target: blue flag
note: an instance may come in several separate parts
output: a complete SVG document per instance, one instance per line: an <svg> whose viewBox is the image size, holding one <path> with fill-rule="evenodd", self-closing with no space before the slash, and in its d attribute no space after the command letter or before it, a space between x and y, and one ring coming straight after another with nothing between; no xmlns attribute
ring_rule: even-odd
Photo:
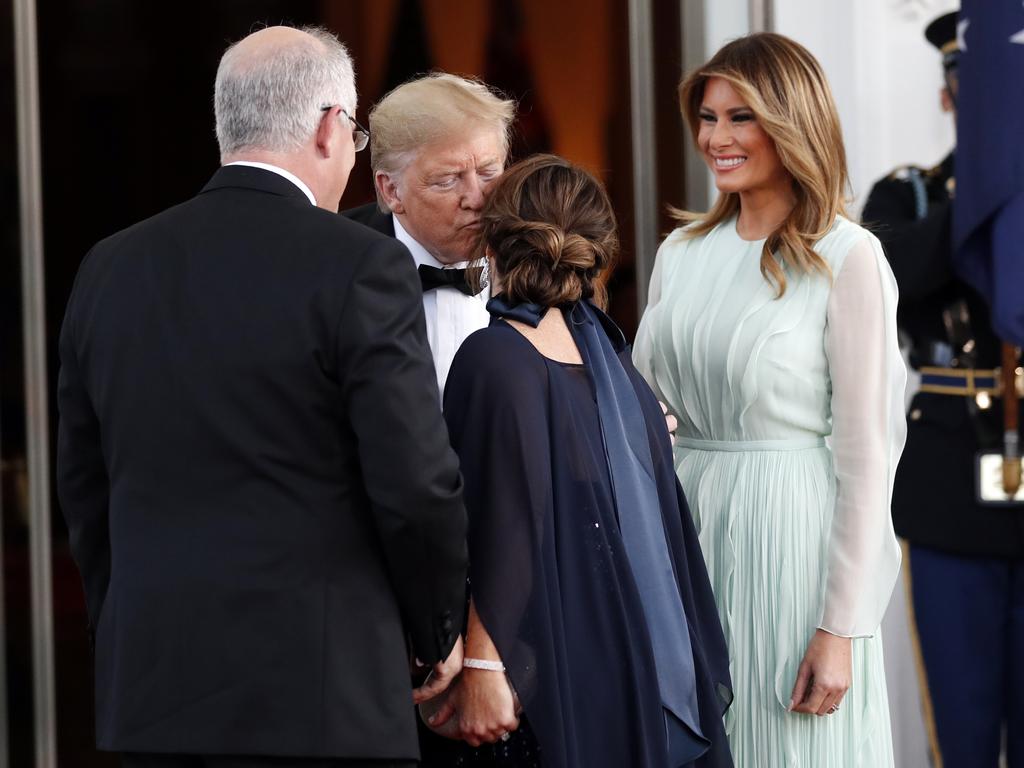
<svg viewBox="0 0 1024 768"><path fill-rule="evenodd" d="M953 218L954 269L986 298L991 308L994 329L1003 339L1024 346L1024 4L1019 0L963 0L958 20L958 39L961 48L957 105L957 146L955 160L956 183Z"/></svg>

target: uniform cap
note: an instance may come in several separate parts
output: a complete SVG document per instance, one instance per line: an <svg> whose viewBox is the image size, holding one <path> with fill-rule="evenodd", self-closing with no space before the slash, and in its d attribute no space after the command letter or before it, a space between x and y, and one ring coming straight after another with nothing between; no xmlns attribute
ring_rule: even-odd
<svg viewBox="0 0 1024 768"><path fill-rule="evenodd" d="M958 13L954 11L942 15L932 21L925 29L925 36L929 42L943 54L943 66L948 68L956 65L960 52L957 37L957 21Z"/></svg>

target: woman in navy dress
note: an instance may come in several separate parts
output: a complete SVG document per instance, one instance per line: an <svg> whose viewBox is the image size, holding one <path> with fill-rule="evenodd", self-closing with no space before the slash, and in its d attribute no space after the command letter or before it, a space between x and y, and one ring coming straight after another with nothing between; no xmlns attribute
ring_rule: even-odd
<svg viewBox="0 0 1024 768"><path fill-rule="evenodd" d="M721 721L732 696L724 640L693 525L673 469L670 440L660 406L631 363L629 348L619 328L600 309L605 300L599 277L616 255L615 219L605 191L591 175L555 156L535 156L511 168L495 183L483 213L481 228L494 282L491 325L468 338L456 356L446 385L445 412L454 448L460 456L470 521L471 598L466 638L466 668L434 720L468 742L455 763L463 765L538 765L550 768L668 768L732 765Z"/></svg>

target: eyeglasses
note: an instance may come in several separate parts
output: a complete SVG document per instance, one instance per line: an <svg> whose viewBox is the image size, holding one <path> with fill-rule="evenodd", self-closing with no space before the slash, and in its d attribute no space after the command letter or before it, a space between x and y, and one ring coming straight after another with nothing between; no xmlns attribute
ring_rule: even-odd
<svg viewBox="0 0 1024 768"><path fill-rule="evenodd" d="M328 112L337 106L340 108L340 113L345 115L352 124L353 128L352 133L355 152L359 152L366 148L368 144L370 136L369 130L361 125L355 118L348 114L346 110L338 105L330 105L321 107L321 112Z"/></svg>

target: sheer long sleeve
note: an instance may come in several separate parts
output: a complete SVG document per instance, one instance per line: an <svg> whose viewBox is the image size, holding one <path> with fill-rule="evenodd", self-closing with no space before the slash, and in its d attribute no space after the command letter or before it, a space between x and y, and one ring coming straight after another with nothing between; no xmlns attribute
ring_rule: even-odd
<svg viewBox="0 0 1024 768"><path fill-rule="evenodd" d="M854 244L836 273L827 311L826 346L832 386L832 447L837 484L834 514L831 528L827 579L819 627L833 634L850 637L872 636L878 629L900 568L900 552L892 524L890 511L893 477L907 435L902 403L907 373L898 349L896 325L897 286L877 238L870 235Z"/></svg>
<svg viewBox="0 0 1024 768"><path fill-rule="evenodd" d="M657 398L664 403L666 397L657 387L654 362L654 348L651 312L662 300L662 291L666 244L674 239L671 235L658 249L649 282L647 304L639 325L633 345L632 358L635 367L652 388Z"/></svg>

